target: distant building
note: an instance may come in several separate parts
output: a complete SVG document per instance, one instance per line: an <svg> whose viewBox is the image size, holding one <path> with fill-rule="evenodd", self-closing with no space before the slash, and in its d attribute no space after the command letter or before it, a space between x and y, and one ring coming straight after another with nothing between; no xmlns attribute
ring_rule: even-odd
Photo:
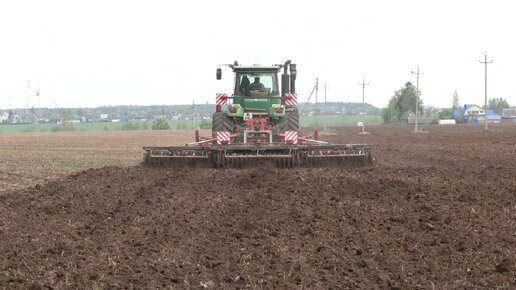
<svg viewBox="0 0 516 290"><path fill-rule="evenodd" d="M8 118L9 120L9 114L10 116L9 112L3 112L0 116L0 122L7 122Z"/></svg>
<svg viewBox="0 0 516 290"><path fill-rule="evenodd" d="M496 122L500 122L501 120L501 115L498 114L493 111L495 110L489 109L487 111L487 117L488 121Z"/></svg>
<svg viewBox="0 0 516 290"><path fill-rule="evenodd" d="M107 114L100 114L100 118L99 121L102 122L110 122L111 120L109 119L109 115Z"/></svg>
<svg viewBox="0 0 516 290"><path fill-rule="evenodd" d="M516 107L512 107L514 108L507 108L502 110L502 114L501 119L503 122L516 122Z"/></svg>
<svg viewBox="0 0 516 290"><path fill-rule="evenodd" d="M0 113L0 123L21 123L22 121L20 115L11 112L10 110L9 112L5 111L6 112Z"/></svg>
<svg viewBox="0 0 516 290"><path fill-rule="evenodd" d="M466 123L470 123L477 124L485 121L486 115L486 111L480 106L472 104L465 104L464 107L464 113L463 117ZM501 121L501 116L497 114L491 109L487 109L487 121L490 122L497 123Z"/></svg>
<svg viewBox="0 0 516 290"><path fill-rule="evenodd" d="M441 125L454 125L456 124L456 120L454 119L445 119L441 120L438 120L438 124Z"/></svg>
<svg viewBox="0 0 516 290"><path fill-rule="evenodd" d="M465 104L464 107L464 116L481 116L485 115L484 109L481 107L477 105L471 104Z"/></svg>

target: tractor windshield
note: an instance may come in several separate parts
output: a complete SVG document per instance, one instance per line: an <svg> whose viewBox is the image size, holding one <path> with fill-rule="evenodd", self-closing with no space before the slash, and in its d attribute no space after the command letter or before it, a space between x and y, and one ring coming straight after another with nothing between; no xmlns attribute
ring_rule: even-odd
<svg viewBox="0 0 516 290"><path fill-rule="evenodd" d="M263 73L254 72L250 73L236 73L235 91L235 95L243 96L262 97L266 97L275 96L279 95L278 85L278 81L276 73Z"/></svg>

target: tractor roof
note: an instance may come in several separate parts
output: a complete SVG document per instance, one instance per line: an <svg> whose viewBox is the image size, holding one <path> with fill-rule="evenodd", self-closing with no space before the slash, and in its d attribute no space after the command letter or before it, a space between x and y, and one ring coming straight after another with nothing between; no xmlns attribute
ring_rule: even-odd
<svg viewBox="0 0 516 290"><path fill-rule="evenodd" d="M276 73L280 71L281 67L279 66L232 66L233 71L237 73L245 73L249 72L264 73L262 72L271 73Z"/></svg>

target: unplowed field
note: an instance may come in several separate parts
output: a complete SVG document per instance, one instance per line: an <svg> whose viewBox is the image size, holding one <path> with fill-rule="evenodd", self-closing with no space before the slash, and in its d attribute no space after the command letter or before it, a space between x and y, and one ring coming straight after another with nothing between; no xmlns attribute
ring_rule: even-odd
<svg viewBox="0 0 516 290"><path fill-rule="evenodd" d="M427 133L415 134L412 127L369 127L370 135L358 135L359 129L351 127L341 128L319 136L334 143L372 143L375 165L371 167L341 170L318 168L285 170L273 169L220 170L208 169L157 169L138 166L143 144L182 144L189 140L189 134L181 136L175 132L59 133L0 134L0 287L8 289L76 289L235 288L408 289L516 289L516 126L491 125L488 133L480 126L423 127Z"/></svg>

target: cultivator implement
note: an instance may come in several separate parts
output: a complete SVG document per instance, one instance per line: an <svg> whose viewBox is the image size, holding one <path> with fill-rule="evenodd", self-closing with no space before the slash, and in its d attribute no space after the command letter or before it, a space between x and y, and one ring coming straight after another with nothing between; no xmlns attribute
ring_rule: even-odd
<svg viewBox="0 0 516 290"><path fill-rule="evenodd" d="M144 164L146 165L164 167L210 167L211 152L208 148L198 147L199 148L191 147L181 147L168 146L164 147L144 147L145 152L144 155Z"/></svg>
<svg viewBox="0 0 516 290"><path fill-rule="evenodd" d="M145 147L144 164L152 166L175 167L240 168L269 167L287 168L302 167L349 167L366 166L372 164L371 145L365 144L311 145L296 145L279 143L263 144L257 144L250 145L244 144L233 144L204 146L197 146Z"/></svg>

